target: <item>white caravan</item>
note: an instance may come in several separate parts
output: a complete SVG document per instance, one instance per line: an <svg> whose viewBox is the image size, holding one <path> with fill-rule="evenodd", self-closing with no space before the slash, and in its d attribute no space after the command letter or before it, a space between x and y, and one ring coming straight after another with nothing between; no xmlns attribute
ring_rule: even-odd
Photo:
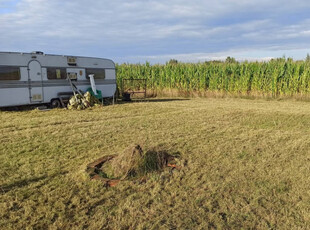
<svg viewBox="0 0 310 230"><path fill-rule="evenodd" d="M50 103L53 107L57 107L61 105L60 100L61 96L73 94L68 77L76 87L84 92L91 87L89 75L93 75L97 90L100 90L103 98L112 97L116 90L116 78L115 65L113 61L108 59L84 57L72 56L50 55L39 52L26 53L6 52L0 52L0 107L16 106L33 104Z"/></svg>

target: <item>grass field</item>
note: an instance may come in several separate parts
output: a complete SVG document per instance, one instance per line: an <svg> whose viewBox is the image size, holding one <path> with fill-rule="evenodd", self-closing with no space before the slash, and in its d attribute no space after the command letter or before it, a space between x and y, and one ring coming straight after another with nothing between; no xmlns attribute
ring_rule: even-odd
<svg viewBox="0 0 310 230"><path fill-rule="evenodd" d="M175 229L310 229L310 223L310 103L290 100L279 101L253 100L230 98L176 99L155 99L148 102L121 104L82 111L55 110L45 111L0 112L0 229ZM155 146L160 146L171 153L180 152L182 159L187 161L187 165L171 175L164 172L149 174L144 184L134 181L124 181L114 187L106 188L98 181L90 181L85 171L87 164L102 156L122 152L125 148L136 143L140 144L146 150Z"/></svg>

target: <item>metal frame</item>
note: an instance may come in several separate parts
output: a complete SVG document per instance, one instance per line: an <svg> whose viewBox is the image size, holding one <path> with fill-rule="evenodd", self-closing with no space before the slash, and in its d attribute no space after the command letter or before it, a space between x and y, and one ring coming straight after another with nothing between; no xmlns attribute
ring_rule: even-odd
<svg viewBox="0 0 310 230"><path fill-rule="evenodd" d="M147 86L147 79L132 79L128 78L126 79L122 79L122 94L127 93L131 95L138 94L144 93L142 94L144 94L144 98L146 98ZM129 81L133 82L134 81L139 81L144 82L144 86L143 91L136 91L133 89L127 89L123 88L125 87L125 82L127 82Z"/></svg>

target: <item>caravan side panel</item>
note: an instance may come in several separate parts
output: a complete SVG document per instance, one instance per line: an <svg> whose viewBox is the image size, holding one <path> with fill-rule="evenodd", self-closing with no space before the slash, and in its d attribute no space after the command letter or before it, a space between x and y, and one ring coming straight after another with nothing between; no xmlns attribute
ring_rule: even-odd
<svg viewBox="0 0 310 230"><path fill-rule="evenodd" d="M20 67L19 70L19 81L18 79L14 80L10 80L0 79L0 107L11 106L15 106L29 104L30 102L29 91L28 76L28 72L27 67ZM15 63L8 63L12 65L2 65L2 67L6 68L6 66L10 68L11 67L17 68L15 67L17 66L13 64Z"/></svg>
<svg viewBox="0 0 310 230"><path fill-rule="evenodd" d="M106 78L107 79L116 79L115 74L116 76L115 69L107 69L105 70Z"/></svg>
<svg viewBox="0 0 310 230"><path fill-rule="evenodd" d="M13 87L11 87L1 88L4 85L0 85L0 100L0 105L4 107L7 106L15 106L29 104L29 89L25 87L18 87L17 89L16 84L14 84L15 86Z"/></svg>
<svg viewBox="0 0 310 230"><path fill-rule="evenodd" d="M44 84L44 102L46 103L50 103L52 99L54 99L58 98L58 93L63 92L72 92L72 90L70 86L68 85L62 84L64 85L57 85L55 84L54 86L51 84L42 83ZM68 84L67 81L66 83Z"/></svg>

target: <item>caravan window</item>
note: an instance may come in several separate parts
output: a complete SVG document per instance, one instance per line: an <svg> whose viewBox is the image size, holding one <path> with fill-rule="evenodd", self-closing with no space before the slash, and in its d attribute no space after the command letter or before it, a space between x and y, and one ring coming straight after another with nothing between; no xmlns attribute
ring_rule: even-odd
<svg viewBox="0 0 310 230"><path fill-rule="evenodd" d="M0 66L0 80L20 80L20 71L19 67L5 66Z"/></svg>
<svg viewBox="0 0 310 230"><path fill-rule="evenodd" d="M50 79L66 79L67 74L66 72L66 68L56 68L58 67L54 68L55 67L51 68L50 67L48 68L47 69L47 78Z"/></svg>
<svg viewBox="0 0 310 230"><path fill-rule="evenodd" d="M105 69L86 69L86 76L89 80L89 75L92 74L94 74L94 79L105 79Z"/></svg>

